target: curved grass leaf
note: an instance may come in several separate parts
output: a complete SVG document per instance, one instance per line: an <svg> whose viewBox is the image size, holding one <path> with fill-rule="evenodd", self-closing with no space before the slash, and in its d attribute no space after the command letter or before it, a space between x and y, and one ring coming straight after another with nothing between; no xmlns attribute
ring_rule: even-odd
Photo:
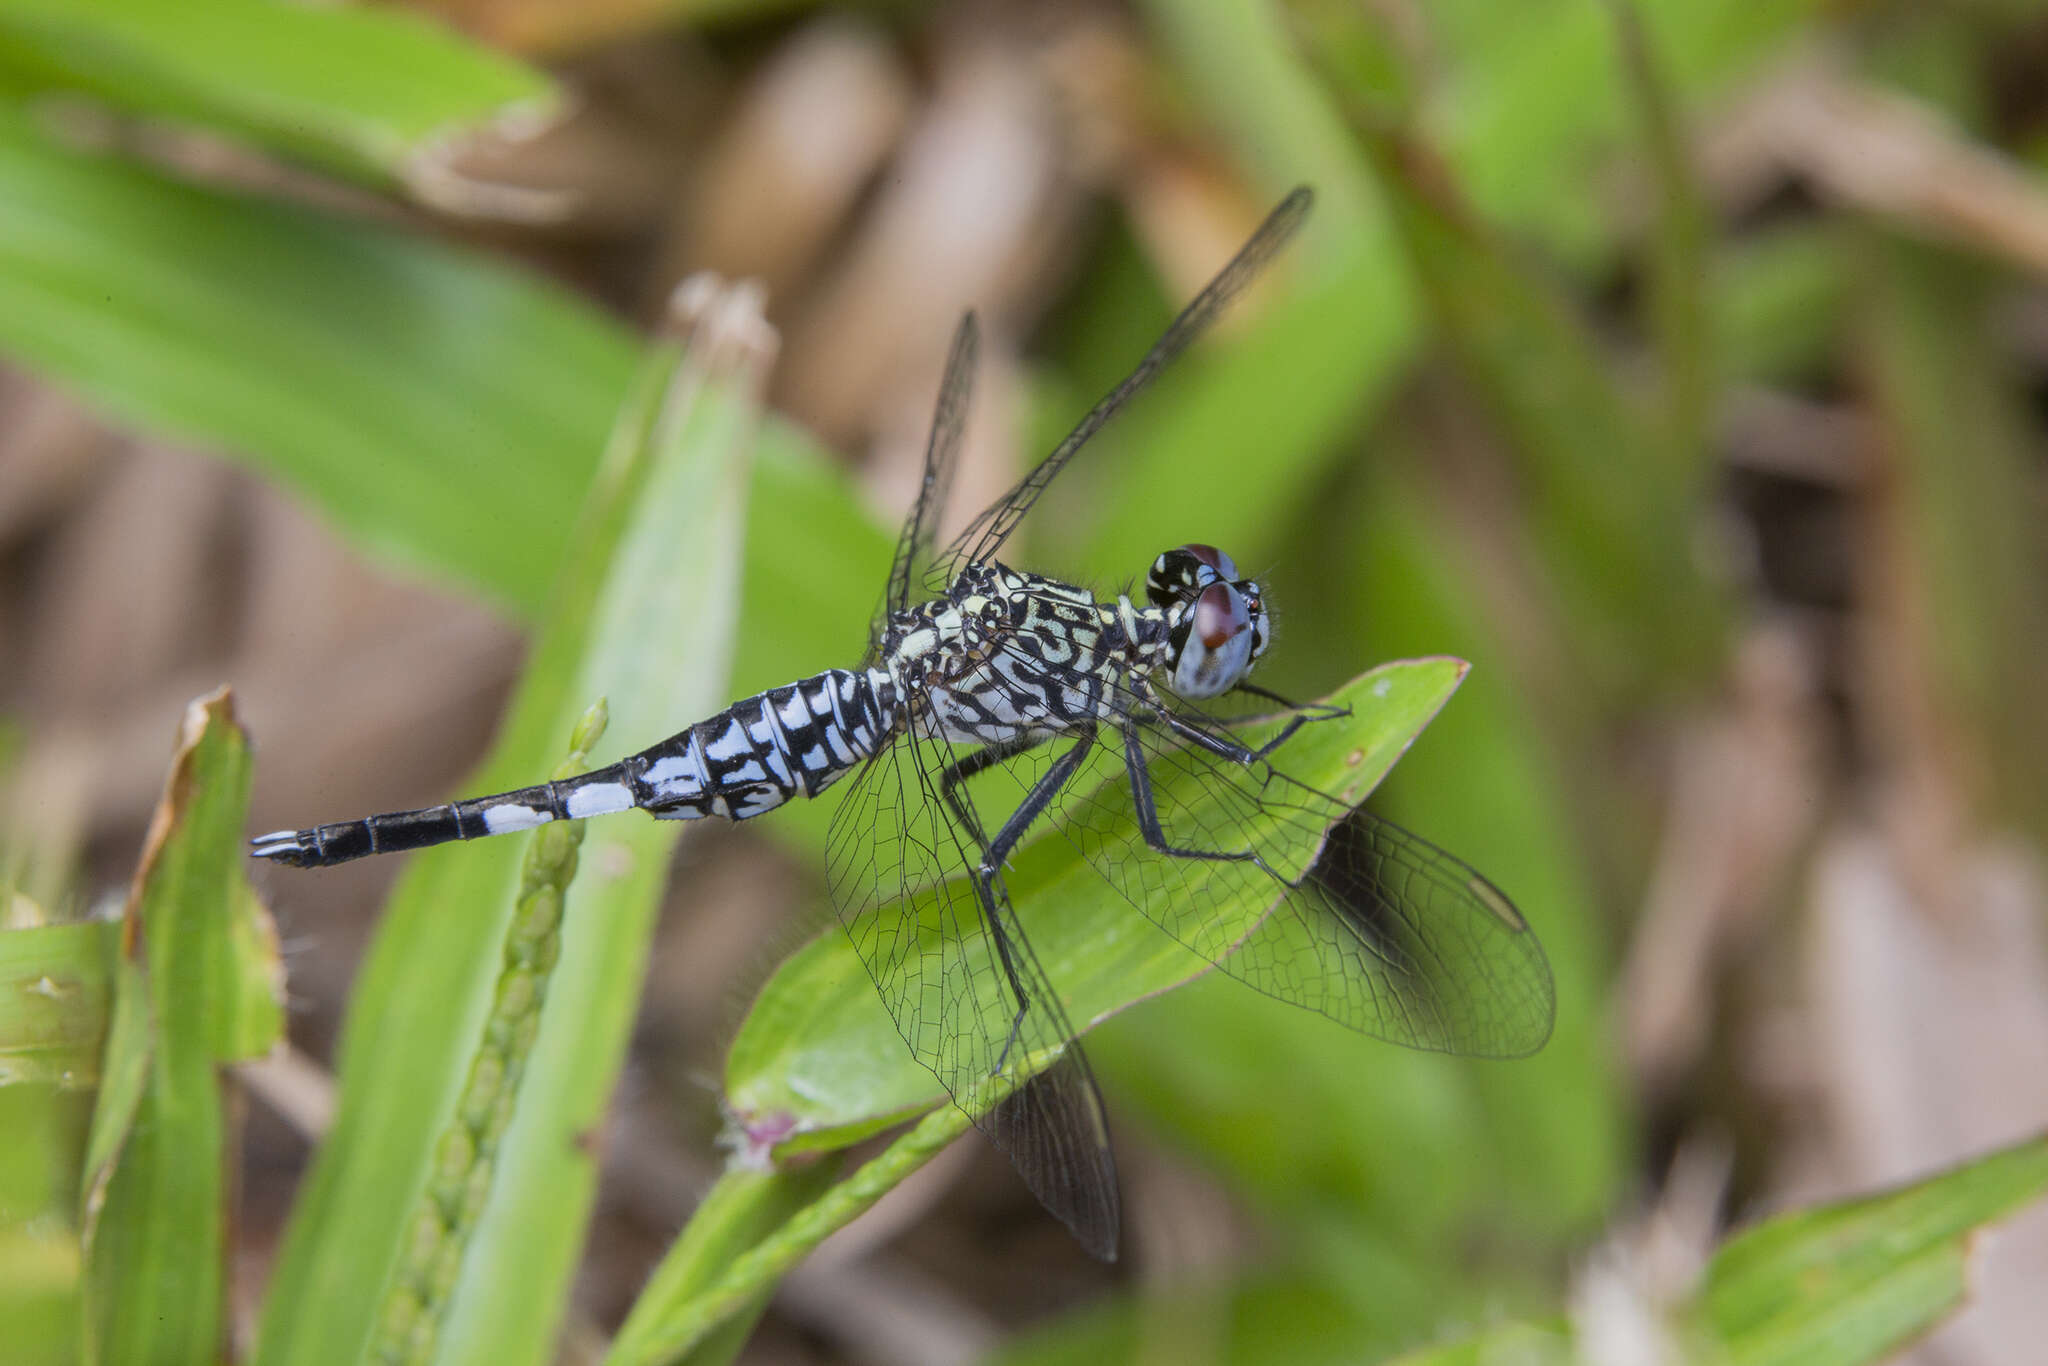
<svg viewBox="0 0 2048 1366"><path fill-rule="evenodd" d="M263 147L361 178L390 179L404 174L407 161L457 129L510 112L535 120L557 102L545 76L419 15L393 8L311 6L266 0L198 0L171 6L148 0L0 0L0 88L39 92L76 91L102 100L117 109L211 127Z"/></svg>
<svg viewBox="0 0 2048 1366"><path fill-rule="evenodd" d="M1733 1237L1715 1253L1692 1302L1673 1311L1666 1329L1698 1359L1733 1366L1865 1366L1889 1359L1901 1346L1930 1331L1966 1303L1969 1291L1969 1247L1977 1231L2048 1193L2048 1138L2034 1138L1891 1192L1780 1215ZM1470 1336L1400 1356L1388 1366L1475 1366L1503 1360L1560 1366L1579 1361L1568 1325L1552 1320L1502 1324Z"/></svg>
<svg viewBox="0 0 2048 1366"><path fill-rule="evenodd" d="M734 1118L752 1139L786 1152L843 1145L943 1099L933 1076L908 1053L845 932L835 925L785 962L759 993L727 1054L726 1093ZM1064 838L1048 834L1017 851L1005 879L1037 957L1077 1026L1084 1028L1206 971L1206 962L1141 919ZM1457 687L1466 669L1461 661L1440 658L1390 663L1355 679L1327 700L1354 708L1351 715L1305 727L1284 750L1288 774L1353 802L1361 802ZM1180 804L1198 821L1205 797L1178 774L1159 782L1161 805ZM1262 898L1254 904L1218 906L1220 916L1242 917L1247 932L1271 904ZM1128 810L1128 788L1113 778L1096 802ZM880 915L913 916L916 904L882 908ZM919 917L919 934L938 933L931 917ZM1135 821L1125 816L1121 827L1137 842ZM999 1037L1005 1022L986 1022Z"/></svg>
<svg viewBox="0 0 2048 1366"><path fill-rule="evenodd" d="M1881 1360L1965 1304L1969 1291L1969 1250L1974 1232L2048 1193L2048 1138L2034 1138L1894 1191L1779 1216L1733 1238L1713 1257L1699 1300L1700 1323L1739 1366L1849 1366Z"/></svg>
<svg viewBox="0 0 2048 1366"><path fill-rule="evenodd" d="M752 1249L792 1223L831 1189L839 1171L836 1161L829 1159L773 1171L729 1170L709 1192L636 1301L606 1360L613 1366L668 1359L693 1348L704 1362L732 1360L772 1292L773 1278L751 1280L712 1311L706 1302L720 1292L733 1266Z"/></svg>
<svg viewBox="0 0 2048 1366"><path fill-rule="evenodd" d="M59 148L17 115L0 114L0 348L140 427L245 458L306 497L371 553L471 584L498 603L531 613L542 604L594 466L612 414L630 382L637 345L627 333L559 291L477 257L381 228L324 218L307 210L183 185L120 161Z"/></svg>
<svg viewBox="0 0 2048 1366"><path fill-rule="evenodd" d="M502 790L542 775L588 696L608 697L614 726L593 761L608 762L714 710L726 700L726 652L737 607L739 538L764 357L725 361L697 346L653 353L621 417L503 735L470 789ZM305 1186L265 1307L256 1360L266 1363L356 1362L367 1345L373 1310L403 1252L405 1214L429 1178L435 1143L462 1086L498 973L497 945L513 912L523 836L421 853L411 860L358 983L342 1051L338 1120ZM626 1043L676 824L624 818L593 825L583 848L584 873L569 890L562 949L511 1122L498 1149L497 1176L441 1328L441 1359L512 1363L547 1360L595 1188L595 1154L585 1140L600 1122Z"/></svg>
<svg viewBox="0 0 2048 1366"><path fill-rule="evenodd" d="M275 1044L282 1017L273 996L268 1012L250 1004L278 986L274 938L248 935L240 924L253 910L244 875L242 845L251 770L248 745L225 689L189 707L163 798L156 811L130 897L115 978L116 1001L88 1150L81 1202L87 1361L171 1362L214 1359L224 1344L228 1162L233 1145L217 1071L219 1064Z"/></svg>
<svg viewBox="0 0 2048 1366"><path fill-rule="evenodd" d="M394 231L177 183L117 160L59 148L18 117L0 117L0 349L127 421L157 434L217 448L275 477L342 529L365 554L460 585L525 619L539 618L558 574L618 406L631 385L641 345L626 329L566 293L489 260ZM772 418L759 428L754 491L749 499L744 608L749 626L732 667L742 689L774 685L859 656L891 543L863 510L847 476L796 426ZM531 761L543 765L560 728L537 735ZM821 833L796 812L781 832L810 839Z"/></svg>

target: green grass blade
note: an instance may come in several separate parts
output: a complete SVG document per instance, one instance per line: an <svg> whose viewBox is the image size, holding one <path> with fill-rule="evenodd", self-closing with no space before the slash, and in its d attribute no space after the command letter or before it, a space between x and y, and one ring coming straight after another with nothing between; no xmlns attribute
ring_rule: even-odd
<svg viewBox="0 0 2048 1366"><path fill-rule="evenodd" d="M2000 278L1977 262L1942 249L1872 234L1857 259L1873 302L1865 311L1867 371L1882 429L1888 501L1878 516L1878 555L1923 626L1933 693L1966 768L1980 772L2002 808L2037 832L2048 832L2048 797L2040 777L2048 770L2048 717L2042 712L2040 681L2048 667L2048 541L2044 541L2037 444L2030 435L2028 406L1990 322Z"/></svg>
<svg viewBox="0 0 2048 1366"><path fill-rule="evenodd" d="M833 926L786 961L760 992L727 1053L727 1104L745 1132L774 1140L783 1151L843 1145L943 1099L934 1076L910 1056L845 933ZM1063 837L1048 834L1017 852L1007 882L1034 949L1076 1026L1083 1028L1202 973L1209 965L1166 935L1138 922L1135 913ZM1328 699L1354 708L1352 716L1311 725L1287 743L1287 772L1312 786L1361 802L1454 690L1465 673L1460 660L1428 659L1385 665L1355 680ZM1203 796L1170 780L1160 783L1162 806L1178 800L1197 821ZM1242 917L1248 931L1270 903L1219 906L1218 916ZM1129 801L1113 779L1098 800L1105 805ZM911 918L915 909L895 906L880 913ZM937 933L929 917L918 917L920 933Z"/></svg>
<svg viewBox="0 0 2048 1366"><path fill-rule="evenodd" d="M6 886L6 872L0 872L0 1212L0 1339L20 1366L70 1366L81 1359L80 1260L77 1193L91 1115L113 1003L112 980L122 927L112 922L54 923L34 898Z"/></svg>
<svg viewBox="0 0 2048 1366"><path fill-rule="evenodd" d="M223 992L213 1015L215 1056L225 1063L265 1057L285 1036L285 986L283 961L274 923L267 908L244 879L236 885L225 950L234 965L226 977L229 989Z"/></svg>
<svg viewBox="0 0 2048 1366"><path fill-rule="evenodd" d="M0 1086L38 1082L72 1089L96 1086L112 1003L111 972L120 932L117 924L85 922L0 931Z"/></svg>
<svg viewBox="0 0 2048 1366"><path fill-rule="evenodd" d="M249 750L225 690L191 705L128 905L104 1080L89 1142L81 1221L85 1266L85 1342L88 1361L179 1363L215 1359L224 1344L228 1156L232 1147L217 1070L226 1044L238 1049L276 1042L248 1025L250 987L241 979L251 963L238 924L248 912L242 845L251 769ZM270 986L278 980L273 959L259 981Z"/></svg>
<svg viewBox="0 0 2048 1366"><path fill-rule="evenodd" d="M800 1214L833 1189L840 1169L836 1157L768 1172L729 1168L703 1200L636 1300L607 1357L608 1366L673 1359L686 1350L693 1366L731 1359L774 1287L775 1276L732 1278L735 1265L757 1245L787 1230Z"/></svg>
<svg viewBox="0 0 2048 1366"><path fill-rule="evenodd" d="M7 1212L0 1220L0 1341L6 1342L8 1366L74 1366L81 1360L80 1259L76 1212L79 1166L92 1095L45 1085L0 1087L0 1208Z"/></svg>
<svg viewBox="0 0 2048 1366"><path fill-rule="evenodd" d="M614 723L597 763L638 748L722 706L738 589L739 537L765 357L725 343L654 353L622 415L504 733L471 790L494 791L535 779L588 696L608 696ZM512 913L522 836L427 852L412 859L358 983L343 1050L339 1118L304 1191L265 1308L258 1359L266 1364L358 1361L367 1344L371 1312L401 1253L405 1212L427 1180L434 1145L465 1077L498 970L492 952ZM582 1140L598 1125L626 1044L649 935L677 826L630 816L598 823L585 842L586 874L570 889L562 950L515 1113L500 1148L496 1178L442 1330L440 1361L545 1361L581 1244L595 1179L594 1157Z"/></svg>
<svg viewBox="0 0 2048 1366"><path fill-rule="evenodd" d="M1701 469L1709 455L1709 429L1718 368L1711 328L1710 217L1692 165L1683 110L1671 82L1665 55L1644 23L1636 0L1608 0L1614 20L1623 86L1631 102L1653 191L1655 214L1649 250L1649 312L1662 370L1661 413L1674 462L1682 468Z"/></svg>
<svg viewBox="0 0 2048 1366"><path fill-rule="evenodd" d="M434 1360L442 1318L455 1291L495 1176L497 1157L518 1098L561 945L562 917L568 890L577 870L585 821L549 824L528 843L513 913L500 952L501 965L487 1016L460 1095L436 1143L431 1177L404 1223L408 1233L402 1256L378 1313L378 1338L371 1351L379 1361L422 1364ZM551 780L566 780L589 769L589 753L604 731L608 712L600 699L578 725L568 757L549 775Z"/></svg>
<svg viewBox="0 0 2048 1366"><path fill-rule="evenodd" d="M312 6L264 0L197 0L172 6L145 0L0 0L0 80L18 90L86 93L124 111L198 124L351 176L387 180L405 176L409 161L458 130L510 112L532 121L551 111L557 100L547 78L510 58L464 40L437 21L398 9Z"/></svg>
<svg viewBox="0 0 2048 1366"><path fill-rule="evenodd" d="M845 1226L965 1132L971 1123L964 1112L949 1106L935 1111L846 1179L829 1186L807 1203L791 1208L813 1183L805 1177L730 1175L700 1211L678 1247L699 1249L687 1261L672 1251L607 1361L607 1366L642 1366L683 1360L687 1354L710 1347L714 1333L752 1305L757 1305L776 1283L833 1232ZM751 1225L758 1227L784 1208L790 1211L760 1240L715 1266L705 1261L701 1249L710 1242L729 1249L739 1241L726 1233L735 1220L726 1199L728 1182L746 1202ZM696 1229L700 1218L708 1224L706 1232Z"/></svg>
<svg viewBox="0 0 2048 1366"><path fill-rule="evenodd" d="M2048 1193L2048 1138L2034 1138L1891 1192L1780 1215L1733 1237L1714 1254L1693 1302L1666 1327L1704 1361L1734 1366L1871 1366L1934 1328L1968 1300L1970 1243L1977 1231ZM1474 1366L1505 1359L1563 1366L1579 1360L1568 1327L1556 1320L1542 1323L1509 1323L1399 1357L1388 1366Z"/></svg>
<svg viewBox="0 0 2048 1366"><path fill-rule="evenodd" d="M1973 1233L2048 1193L2048 1139L2034 1138L1895 1191L1780 1216L1735 1237L1715 1254L1698 1303L1701 1325L1722 1344L1729 1361L1744 1366L1846 1366L1881 1360L1961 1307L1968 1295L1968 1252Z"/></svg>
<svg viewBox="0 0 2048 1366"><path fill-rule="evenodd" d="M537 619L562 568L575 508L583 503L614 415L632 382L640 346L622 327L561 291L488 260L396 232L179 184L122 162L59 148L18 118L0 118L0 349L143 430L220 449L279 479L374 557L461 585L522 617ZM836 463L791 423L770 419L760 429L745 576L746 632L733 668L742 688L772 685L858 655L890 548ZM799 841L822 835L799 814L781 828Z"/></svg>
<svg viewBox="0 0 2048 1366"><path fill-rule="evenodd" d="M304 496L369 552L472 585L496 602L530 614L540 607L567 542L566 509L579 505L611 417L631 378L637 346L627 333L558 290L477 257L382 228L324 218L310 211L182 185L124 162L58 148L17 115L0 113L0 347L34 370L84 393L120 418L164 436L223 449L255 464Z"/></svg>
<svg viewBox="0 0 2048 1366"><path fill-rule="evenodd" d="M1693 567L1684 531L1694 514L1694 470L1672 459L1669 445L1619 387L1613 368L1568 302L1511 254L1492 226L1477 218L1431 147L1412 134L1373 126L1362 113L1356 129L1382 174L1414 269L1459 371L1479 396L1527 480L1531 525L1558 580L1554 596L1572 633L1572 652L1594 684L1613 687L1709 657L1716 613Z"/></svg>

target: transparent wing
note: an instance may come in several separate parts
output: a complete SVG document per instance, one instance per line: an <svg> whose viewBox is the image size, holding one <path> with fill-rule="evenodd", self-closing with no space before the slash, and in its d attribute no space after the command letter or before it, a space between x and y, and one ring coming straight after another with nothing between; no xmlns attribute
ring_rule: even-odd
<svg viewBox="0 0 2048 1366"><path fill-rule="evenodd" d="M969 409L978 355L978 323L972 311L964 315L954 335L941 383L917 498L900 532L883 603L875 625L873 640L880 641L883 616L908 606L912 585L924 581L923 560L929 557L951 485Z"/></svg>
<svg viewBox="0 0 2048 1366"><path fill-rule="evenodd" d="M927 578L927 587L942 590L965 564L990 560L1045 489L1096 432L1187 347L1254 278L1297 230L1313 205L1313 191L1302 185L1286 196L1240 250L1180 314L1124 380L1099 401L1059 445L1007 493L982 512L936 561Z"/></svg>
<svg viewBox="0 0 2048 1366"><path fill-rule="evenodd" d="M1416 835L1285 776L1285 745L1268 762L1242 764L1180 739L1156 721L1140 721L1130 744L1139 755L1165 843L1183 850L1253 856L1239 861L1169 855L1151 848L1138 831L1124 737L1106 733L1094 760L1049 810L1054 824L1120 896L1174 938L1236 978L1272 997L1322 1014L1354 1030L1404 1046L1485 1057L1518 1057L1542 1047L1553 1025L1554 991L1546 959L1535 936L1509 899L1474 869ZM1004 783L1027 790L1044 761L1035 751L1006 764ZM1241 730L1176 706L1175 715L1208 734L1243 739ZM1125 689L1113 689L1110 704L1129 716L1152 705Z"/></svg>
<svg viewBox="0 0 2048 1366"><path fill-rule="evenodd" d="M905 1043L990 1140L1008 1156L1034 1194L1090 1251L1107 1260L1115 1257L1120 1219L1116 1178L1101 1100L1080 1045L998 884L997 931L1007 936L1013 969L1027 999L1023 1014L968 873L979 857L979 840L953 816L938 789L953 748L921 733L914 721L911 733L870 760L836 809L828 838L828 876L833 900ZM978 1108L972 1092L998 1072L1008 1076L1042 1067L991 1109Z"/></svg>

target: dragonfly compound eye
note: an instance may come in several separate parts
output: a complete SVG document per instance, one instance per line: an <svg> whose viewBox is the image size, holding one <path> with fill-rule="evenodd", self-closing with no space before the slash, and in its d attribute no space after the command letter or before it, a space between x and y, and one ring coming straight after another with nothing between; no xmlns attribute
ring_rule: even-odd
<svg viewBox="0 0 2048 1366"><path fill-rule="evenodd" d="M1244 594L1230 583L1213 583L1201 591L1183 615L1185 634L1178 639L1179 649L1173 671L1173 687L1178 694L1191 698L1215 697L1235 686L1249 669L1254 653L1255 640L1253 614Z"/></svg>
<svg viewBox="0 0 2048 1366"><path fill-rule="evenodd" d="M1148 599L1155 607L1168 607L1193 600L1210 585L1237 579L1237 569L1231 557L1213 546L1203 543L1190 543L1159 555L1147 576L1146 589Z"/></svg>
<svg viewBox="0 0 2048 1366"><path fill-rule="evenodd" d="M1241 580L1235 586L1244 598L1249 616L1251 628L1251 658L1256 659L1263 655L1270 640L1270 635L1263 609L1262 596L1257 584L1248 580Z"/></svg>

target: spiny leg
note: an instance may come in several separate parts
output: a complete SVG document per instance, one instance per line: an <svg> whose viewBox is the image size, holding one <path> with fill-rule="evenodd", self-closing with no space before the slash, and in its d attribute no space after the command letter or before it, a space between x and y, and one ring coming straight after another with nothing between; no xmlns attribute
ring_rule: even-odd
<svg viewBox="0 0 2048 1366"><path fill-rule="evenodd" d="M1156 852L1176 857L1235 862L1250 862L1265 866L1254 850L1230 852L1184 848L1168 842L1159 820L1149 772L1144 753L1139 722L1133 717L1126 717L1122 723L1125 761L1138 825L1147 845ZM1204 746L1226 757L1248 764L1261 757L1263 751L1254 751L1199 731L1190 736L1213 742Z"/></svg>
<svg viewBox="0 0 2048 1366"><path fill-rule="evenodd" d="M1240 682L1237 690L1277 703L1294 714L1276 736L1254 749L1194 725L1165 707L1155 708L1159 720L1174 734L1219 757L1247 766L1264 760L1307 723L1347 715L1350 709L1322 704L1300 705L1258 686ZM1248 862L1274 873L1256 850L1224 851L1187 848L1169 843L1159 819L1137 717L1126 714L1122 723L1126 768L1133 795L1134 809L1141 834L1150 849L1168 856L1226 862Z"/></svg>
<svg viewBox="0 0 2048 1366"><path fill-rule="evenodd" d="M947 765L940 775L941 794L955 818L972 834L979 853L986 854L989 842L973 807L955 790L969 779L997 765L1026 752L1043 742L1039 737L1016 737L1009 740L991 744Z"/></svg>
<svg viewBox="0 0 2048 1366"><path fill-rule="evenodd" d="M1233 691L1274 703L1291 715L1288 724L1272 739L1255 751L1256 757L1265 757L1275 750L1304 725L1310 722L1340 718L1351 715L1351 707L1322 703L1297 703L1273 691L1247 681L1240 681Z"/></svg>
<svg viewBox="0 0 2048 1366"><path fill-rule="evenodd" d="M993 1070L999 1076L1006 1065L1008 1053L1019 1035L1031 1002L1022 982L1000 907L1007 895L999 895L1001 866L1025 833L1078 772L1097 739L1092 725L1069 750L1059 756L1028 792L991 841L984 842L981 862L972 876L1003 971L1019 1004ZM1014 755L1001 753L1012 741L977 752L949 769L941 784L950 805L954 803L953 783ZM969 829L981 840L978 823L969 819Z"/></svg>
<svg viewBox="0 0 2048 1366"><path fill-rule="evenodd" d="M1160 707L1155 710L1159 721L1179 737L1219 757L1246 766L1264 759L1295 733L1309 718L1296 715L1274 738L1258 748L1254 749L1190 723L1167 708ZM1138 724L1134 719L1126 719L1126 731Z"/></svg>
<svg viewBox="0 0 2048 1366"><path fill-rule="evenodd" d="M1246 766L1267 758L1310 721L1333 719L1348 714L1348 709L1321 704L1296 704L1276 693L1242 682L1236 690L1276 703L1294 714L1276 735L1255 749L1191 723L1148 694L1147 698L1161 723L1181 738L1222 758Z"/></svg>
<svg viewBox="0 0 2048 1366"><path fill-rule="evenodd" d="M940 775L940 793L957 820L972 836L982 862L975 871L976 887L1006 975L1020 1003L995 1069L999 1074L1022 1023L1028 1003L1010 955L1010 947L998 916L991 909L995 903L1007 901L1007 892L1001 883L1000 862L988 860L990 842L975 810L958 790L967 780L1042 743L1038 738L1014 737L1009 740L991 744L947 765ZM984 874L983 867L992 861L996 871Z"/></svg>

